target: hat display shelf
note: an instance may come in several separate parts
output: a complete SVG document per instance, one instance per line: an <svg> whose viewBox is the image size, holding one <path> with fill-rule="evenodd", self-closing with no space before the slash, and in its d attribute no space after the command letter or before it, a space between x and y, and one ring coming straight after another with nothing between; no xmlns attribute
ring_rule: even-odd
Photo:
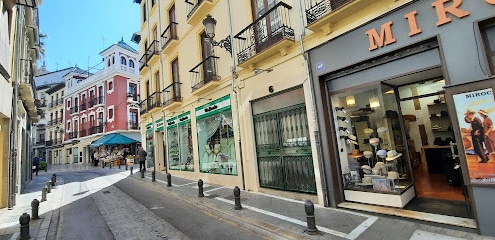
<svg viewBox="0 0 495 240"><path fill-rule="evenodd" d="M434 102L427 105L430 123L430 128L434 138L446 139L447 137L453 138L453 134L451 125L451 121L449 117L447 109L447 104L439 99L433 101Z"/></svg>

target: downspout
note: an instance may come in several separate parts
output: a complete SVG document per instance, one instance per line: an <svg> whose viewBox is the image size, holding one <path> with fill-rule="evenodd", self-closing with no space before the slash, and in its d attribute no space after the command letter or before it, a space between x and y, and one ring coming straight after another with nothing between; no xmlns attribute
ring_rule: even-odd
<svg viewBox="0 0 495 240"><path fill-rule="evenodd" d="M298 1L299 5L300 23L301 29L300 42L301 54L304 58L306 69L306 75L308 82L310 90L313 119L314 130L313 131L315 139L316 149L317 152L319 169L321 182L321 186L324 204L325 208L329 206L329 201L327 191L327 181L325 173L325 165L323 159L321 159L322 154L320 138L321 138L318 122L318 113L316 110L315 98L314 93L314 88L311 77L308 57L304 47L303 40L305 33L305 29L302 6L302 1Z"/></svg>
<svg viewBox="0 0 495 240"><path fill-rule="evenodd" d="M19 97L18 90L19 92L19 85L18 78L21 74L20 73L20 63L21 59L20 55L22 27L24 19L21 16L23 12L23 7L17 6L17 19L16 34L14 37L16 45L14 55L16 61L14 65L15 67L15 74L12 78L13 86L12 114L11 123L12 121L10 132L11 136L10 137L10 157L8 179L9 179L8 190L8 208L11 208L15 206L16 165L17 161L18 153L17 145L18 133L18 120L17 122L18 114L18 106L17 101Z"/></svg>
<svg viewBox="0 0 495 240"><path fill-rule="evenodd" d="M232 17L231 10L230 0L227 1L228 8L228 12L229 18L231 50L232 50L231 57L232 61L231 74L231 83L232 91L235 96L234 98L236 107L237 107L236 116L236 120L239 125L237 128L237 131L239 152L241 172L242 190L246 190L245 183L245 179L243 159L242 150L242 145L240 125L240 115L239 117L240 112L240 108L238 98L238 94L235 89L235 79L237 78L236 74L235 49L233 42L233 27L232 25L233 21Z"/></svg>

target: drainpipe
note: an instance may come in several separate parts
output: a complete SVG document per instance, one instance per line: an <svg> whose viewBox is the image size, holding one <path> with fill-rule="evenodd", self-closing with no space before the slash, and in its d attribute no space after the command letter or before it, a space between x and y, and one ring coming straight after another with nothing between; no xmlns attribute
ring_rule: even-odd
<svg viewBox="0 0 495 240"><path fill-rule="evenodd" d="M233 42L233 27L232 25L233 21L232 17L231 10L230 0L227 1L229 19L231 48L232 52L231 57L232 61L231 74L231 83L232 91L235 96L234 98L236 107L237 107L236 115L236 119L237 123L240 123L240 115L239 111L240 107L238 99L238 94L236 90L235 89L235 79L237 78L236 73L235 50L235 48ZM239 152L241 172L242 190L246 190L245 183L244 165L243 162L241 132L240 127L237 127L238 132L237 130Z"/></svg>
<svg viewBox="0 0 495 240"><path fill-rule="evenodd" d="M321 139L318 122L318 113L316 110L315 98L314 93L314 88L311 77L310 73L309 62L307 54L304 47L303 40L305 33L305 29L302 6L302 1L298 1L299 5L300 22L301 28L300 42L301 54L304 58L306 69L306 75L310 89L312 114L313 114L313 122L314 128L313 132L314 134L317 154L318 158L318 162L320 175L322 192L324 204L325 208L329 206L329 202L327 190L327 181L325 173L325 163L321 158L322 154L320 138Z"/></svg>
<svg viewBox="0 0 495 240"><path fill-rule="evenodd" d="M20 6L16 6L17 12L17 20L16 33L14 37L16 46L15 47L14 57L15 59L14 65L15 69L14 76L12 76L13 88L12 113L11 118L10 141L10 157L8 175L8 208L11 208L15 206L16 166L19 152L17 148L18 134L18 106L17 101L19 97L19 85L18 78L21 76L20 71L21 64L20 49L22 45L21 43L22 37L22 27L24 22L24 18L20 16L22 16L24 12L24 8Z"/></svg>

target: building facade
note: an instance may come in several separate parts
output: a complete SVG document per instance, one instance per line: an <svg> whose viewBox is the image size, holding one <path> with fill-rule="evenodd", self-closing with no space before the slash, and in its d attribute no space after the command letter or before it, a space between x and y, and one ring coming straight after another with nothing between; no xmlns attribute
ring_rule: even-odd
<svg viewBox="0 0 495 240"><path fill-rule="evenodd" d="M477 170L476 180L469 180L469 158L481 151L468 133L471 127L453 119L472 112L469 108L455 111L454 100L466 91L468 96L488 95L493 57L491 22L493 0L465 1L460 0L418 1L315 0L301 1L169 1L135 1L140 4L141 28L138 33L140 60L142 134L149 156L148 166L182 177L233 186L240 186L246 190L264 192L300 200L310 199L323 206L396 213L395 209L404 209L403 217L426 216L425 220L476 228L484 235L493 235L486 226L493 214L485 211L493 170ZM430 204L442 198L449 201L441 206L452 206L453 200L458 200L466 213L442 222L451 209L428 216L428 209L411 207L420 199ZM420 179L444 178L426 183L431 188L421 189ZM472 145L465 149L454 143L464 142L465 136ZM472 82L481 83L477 89L460 87ZM442 180L446 191L435 188ZM462 29L473 34L463 34L452 29ZM490 112L492 107L483 105L483 112ZM208 27L217 26L212 35Z"/></svg>
<svg viewBox="0 0 495 240"><path fill-rule="evenodd" d="M1 141L0 170L0 207L15 207L15 195L21 191L31 178L31 127L39 119L33 78L36 74L37 61L40 57L39 44L38 7L43 1L29 1L23 4L13 0L1 0L0 5L1 12L0 19L0 49L2 53L0 57L0 87L3 96L0 103L0 137Z"/></svg>
<svg viewBox="0 0 495 240"><path fill-rule="evenodd" d="M137 103L137 94L139 90L138 65L137 51L121 40L101 52L104 68L94 74L83 71L72 71L63 76L65 86L64 90L63 116L62 126L58 130L63 136L63 151L53 151L51 157L61 164L67 164L90 163L93 151L89 145L106 134L114 132L139 132L139 107Z"/></svg>

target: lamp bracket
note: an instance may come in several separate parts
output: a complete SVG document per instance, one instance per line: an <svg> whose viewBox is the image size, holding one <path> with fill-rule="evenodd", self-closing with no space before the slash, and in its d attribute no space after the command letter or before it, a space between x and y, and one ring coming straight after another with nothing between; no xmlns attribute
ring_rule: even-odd
<svg viewBox="0 0 495 240"><path fill-rule="evenodd" d="M218 46L225 49L232 55L232 46L231 39L230 35L223 39L218 42L216 41L212 38L211 41L213 46Z"/></svg>

